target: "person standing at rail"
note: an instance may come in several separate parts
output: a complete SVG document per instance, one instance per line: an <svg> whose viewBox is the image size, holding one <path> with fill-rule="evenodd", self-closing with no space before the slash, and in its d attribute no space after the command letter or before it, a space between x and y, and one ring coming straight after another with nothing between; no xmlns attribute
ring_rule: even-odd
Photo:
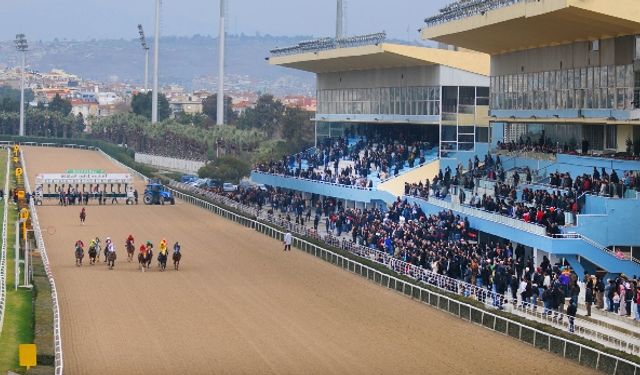
<svg viewBox="0 0 640 375"><path fill-rule="evenodd" d="M288 231L284 236L284 242L283 240L284 246L284 250L282 251L291 251L292 236L291 232Z"/></svg>
<svg viewBox="0 0 640 375"><path fill-rule="evenodd" d="M80 218L81 225L84 225L86 218L86 211L84 206L81 210L80 215L79 214Z"/></svg>

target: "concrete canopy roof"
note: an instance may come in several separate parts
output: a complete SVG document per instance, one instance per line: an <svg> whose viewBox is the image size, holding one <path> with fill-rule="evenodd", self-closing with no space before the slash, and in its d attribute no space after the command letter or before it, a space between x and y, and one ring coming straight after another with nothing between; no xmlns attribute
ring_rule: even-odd
<svg viewBox="0 0 640 375"><path fill-rule="evenodd" d="M580 41L603 39L625 35L640 34L640 2L636 0L540 0L536 1L523 1L512 5L463 18L446 22L423 28L421 32L423 38L437 41L494 55L513 51L565 44Z"/></svg>
<svg viewBox="0 0 640 375"><path fill-rule="evenodd" d="M341 48L283 56L269 57L269 64L282 66L315 73L327 73L390 68L436 65L443 65L469 72L489 76L490 63L489 56L485 54L471 51L455 51L385 43L377 45L347 48Z"/></svg>

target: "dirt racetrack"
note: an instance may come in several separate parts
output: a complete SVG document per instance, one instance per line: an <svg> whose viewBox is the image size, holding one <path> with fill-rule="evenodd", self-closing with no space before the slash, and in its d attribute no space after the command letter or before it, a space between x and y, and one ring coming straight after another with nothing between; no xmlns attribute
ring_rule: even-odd
<svg viewBox="0 0 640 375"><path fill-rule="evenodd" d="M59 293L66 374L261 374L478 374L549 373L556 372L589 374L589 370L501 335L459 320L397 294L296 250L284 254L280 243L181 201L175 206L88 206L86 226L79 225L79 207L59 207L50 202L38 211ZM69 168L120 171L97 152L49 148L25 148L26 166L31 182L39 172L60 172ZM131 232L139 243L148 239L157 244L164 236L171 246L178 239L183 247L183 264L179 272L170 268L162 274L153 264L151 272L141 273L133 263L127 263L124 240ZM110 272L103 262L94 266L75 267L73 257L73 244L78 238L86 242L95 235L114 239L118 252L116 267Z"/></svg>

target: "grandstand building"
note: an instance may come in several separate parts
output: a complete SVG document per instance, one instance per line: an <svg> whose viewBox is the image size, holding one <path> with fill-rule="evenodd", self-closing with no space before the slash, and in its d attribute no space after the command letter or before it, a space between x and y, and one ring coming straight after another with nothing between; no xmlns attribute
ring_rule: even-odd
<svg viewBox="0 0 640 375"><path fill-rule="evenodd" d="M445 210L468 219L482 243L509 243L538 266L545 256L557 264L569 265L576 274L640 275L640 231L631 229L637 222L640 209L640 162L637 157L640 140L640 59L640 12L630 1L584 0L463 0L445 7L438 15L428 18L421 36L452 47L445 49L432 49L384 43L383 34L343 39L322 39L271 51L270 64L317 73L316 140L322 153L322 143L342 138L348 144L382 135L396 143L409 139L430 143L430 152L420 152L420 163L384 176L367 176L364 184L343 183L338 179L307 178L304 152L252 171L252 180L266 185L303 193L303 197L334 197L351 208L387 207L400 197L429 215ZM431 178L431 189L414 185ZM354 160L336 163L336 173Z"/></svg>
<svg viewBox="0 0 640 375"><path fill-rule="evenodd" d="M490 113L492 149L527 150L528 159L521 154L513 159L513 167L526 165L537 171L540 187L549 182L549 173L557 171L573 176L591 176L594 167L600 170L616 171L619 176L637 176L640 166L637 157L640 147L640 9L635 0L461 0L441 9L439 14L427 18L421 33L423 38L463 48L473 49L490 55ZM567 226L547 244L524 240L530 230L513 232L512 238L569 260L575 270L605 270L612 273L640 274L640 236L632 223L638 223L640 208L636 185L633 189L602 194L585 193L575 222ZM571 250L567 243L572 234L581 245ZM550 159L534 153L541 151L559 153ZM496 226L486 226L488 232L497 233ZM510 143L515 147L504 147Z"/></svg>
<svg viewBox="0 0 640 375"><path fill-rule="evenodd" d="M332 38L311 49L305 49L305 42L295 48L286 48L274 50L269 60L270 64L315 73L317 77L317 112L315 118L317 125L316 135L317 139L363 135L367 129L373 127L381 132L409 135L417 139L430 141L435 146L439 144L441 150L456 151L469 151L488 143L488 102L489 98L488 79L489 60L487 55L473 52L465 52L385 43L382 34L355 38L353 44L339 45Z"/></svg>
<svg viewBox="0 0 640 375"><path fill-rule="evenodd" d="M391 198L401 194L405 180L413 181L427 174L437 174L439 166L438 157L451 157L458 153L466 155L486 154L489 144L489 127L488 106L489 102L488 55L470 51L457 51L386 43L384 33L337 39L329 38L300 43L296 46L272 50L269 64L315 73L317 77L317 111L314 118L316 145L332 139L342 138L353 144L358 141L381 137L393 140L425 142L429 145L424 151L424 161L412 168L407 165L398 172L405 178L397 179L390 186L384 184L389 177L371 176L368 186L340 186L336 184L303 183L299 181L254 173L252 179L268 185L287 187L313 194L336 197L345 200L348 206L363 206L376 202L384 206L386 190L392 190ZM361 190L374 193L360 194ZM422 168L422 173L415 172Z"/></svg>
<svg viewBox="0 0 640 375"><path fill-rule="evenodd" d="M637 153L640 149L640 16L637 0L542 0L536 1L514 0L478 0L453 3L436 15L425 20L427 25L421 30L423 38L491 54L491 106L493 141L509 142L528 137L537 140L542 136L559 146L574 151L582 150L582 142L586 140L585 149L598 154L628 151L628 141L633 142L632 149Z"/></svg>

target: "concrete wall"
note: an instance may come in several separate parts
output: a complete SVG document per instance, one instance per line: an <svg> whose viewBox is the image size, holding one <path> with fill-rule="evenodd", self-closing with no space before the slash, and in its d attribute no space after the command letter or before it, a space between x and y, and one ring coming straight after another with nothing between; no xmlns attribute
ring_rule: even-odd
<svg viewBox="0 0 640 375"><path fill-rule="evenodd" d="M439 86L440 78L440 68L436 65L431 66L413 67L404 68L380 69L331 73L321 73L317 75L317 90L331 89L362 88L397 87L422 86Z"/></svg>
<svg viewBox="0 0 640 375"><path fill-rule="evenodd" d="M466 86L489 87L489 77L456 69L446 66L440 66L440 86Z"/></svg>
<svg viewBox="0 0 640 375"><path fill-rule="evenodd" d="M624 65L633 63L634 43L633 35L616 38L600 40L600 51L590 51L590 42L585 41L557 46L553 46L520 51L493 56L491 60L491 76L549 71L564 69L582 68L590 66Z"/></svg>
<svg viewBox="0 0 640 375"><path fill-rule="evenodd" d="M436 160L412 171L406 173L385 183L378 185L377 189L380 190L389 192L392 196L400 196L404 195L404 190L405 182L412 183L424 182L427 178L431 180L434 176L438 174L440 166L440 160Z"/></svg>
<svg viewBox="0 0 640 375"><path fill-rule="evenodd" d="M139 153L135 153L135 161L139 163L145 164L160 168L164 168L169 170L193 174L197 173L200 168L206 164L201 161L190 160L173 158L162 156Z"/></svg>
<svg viewBox="0 0 640 375"><path fill-rule="evenodd" d="M446 66L433 65L427 66L368 70L331 73L321 73L317 75L317 90L332 89L359 88L398 87L427 86L474 86L489 87L489 78L481 75L464 71Z"/></svg>
<svg viewBox="0 0 640 375"><path fill-rule="evenodd" d="M605 246L640 246L640 200L636 199L615 199L590 196L587 200L588 209L601 214L583 215L578 215L575 231Z"/></svg>

